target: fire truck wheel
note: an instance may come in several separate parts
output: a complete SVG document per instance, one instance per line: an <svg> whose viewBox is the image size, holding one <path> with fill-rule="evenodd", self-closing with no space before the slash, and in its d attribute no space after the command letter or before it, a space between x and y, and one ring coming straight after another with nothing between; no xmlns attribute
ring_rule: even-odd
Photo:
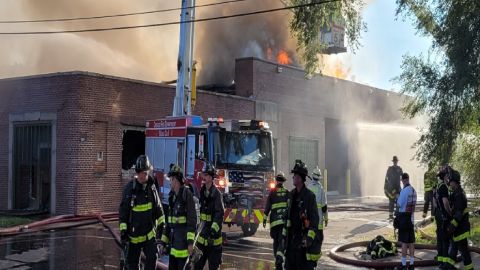
<svg viewBox="0 0 480 270"><path fill-rule="evenodd" d="M247 223L249 224L243 224L242 227L243 235L246 237L253 236L256 232L258 228L259 224L251 223Z"/></svg>

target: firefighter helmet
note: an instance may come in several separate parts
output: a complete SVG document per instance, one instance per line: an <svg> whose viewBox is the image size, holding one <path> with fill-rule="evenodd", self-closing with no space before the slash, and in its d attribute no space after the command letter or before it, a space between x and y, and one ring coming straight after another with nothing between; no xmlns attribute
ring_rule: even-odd
<svg viewBox="0 0 480 270"><path fill-rule="evenodd" d="M173 176L183 184L183 174L182 170L179 165L174 164L170 164L170 171L168 173L168 177L172 177Z"/></svg>
<svg viewBox="0 0 480 270"><path fill-rule="evenodd" d="M209 175L213 177L211 178L215 177L215 168L212 164L208 163L205 163L204 167L203 165L202 173L208 174Z"/></svg>
<svg viewBox="0 0 480 270"><path fill-rule="evenodd" d="M438 173L437 176L441 180L443 180L445 176L448 176L449 179L451 179L453 169L448 165L444 166L443 166Z"/></svg>
<svg viewBox="0 0 480 270"><path fill-rule="evenodd" d="M320 168L318 166L313 170L312 175L312 179L316 180L317 181L323 179L322 173Z"/></svg>
<svg viewBox="0 0 480 270"><path fill-rule="evenodd" d="M298 174L302 176L304 179L308 174L308 169L305 163L300 160L296 160L295 163L294 167L291 171L291 173Z"/></svg>
<svg viewBox="0 0 480 270"><path fill-rule="evenodd" d="M397 156L393 156L392 161L394 162L398 162L399 160Z"/></svg>
<svg viewBox="0 0 480 270"><path fill-rule="evenodd" d="M279 172L276 176L275 180L279 182L285 182L286 180L286 178L283 172Z"/></svg>
<svg viewBox="0 0 480 270"><path fill-rule="evenodd" d="M452 170L451 175L450 182L458 182L456 183L460 184L461 178L460 173L458 171L454 170Z"/></svg>
<svg viewBox="0 0 480 270"><path fill-rule="evenodd" d="M140 155L137 159L135 165L135 171L138 173L145 171L148 171L152 169L151 163L146 155Z"/></svg>

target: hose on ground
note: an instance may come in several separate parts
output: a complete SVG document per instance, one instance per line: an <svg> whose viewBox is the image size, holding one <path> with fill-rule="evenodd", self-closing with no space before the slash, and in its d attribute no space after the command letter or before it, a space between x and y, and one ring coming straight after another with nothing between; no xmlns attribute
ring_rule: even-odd
<svg viewBox="0 0 480 270"><path fill-rule="evenodd" d="M354 266L365 267L379 269L387 268L400 267L402 262L398 261L382 261L360 260L346 257L341 255L341 253L349 249L359 247L366 247L369 243L369 241L363 241L361 242L356 242L338 246L334 247L329 253L329 257L338 262L341 263ZM432 266L436 266L437 262L431 259L429 260L415 260L415 266L425 267ZM414 244L416 249L421 249L436 250L436 245L421 244ZM469 250L478 254L480 254L480 248L476 247L469 247Z"/></svg>

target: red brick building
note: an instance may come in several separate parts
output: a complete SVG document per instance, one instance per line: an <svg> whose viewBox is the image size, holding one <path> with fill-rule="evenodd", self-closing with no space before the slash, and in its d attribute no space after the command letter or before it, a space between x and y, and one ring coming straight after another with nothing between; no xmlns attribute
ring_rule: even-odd
<svg viewBox="0 0 480 270"><path fill-rule="evenodd" d="M0 210L13 209L44 209L56 214L81 213L116 210L124 181L122 174L144 145L143 131L146 120L163 117L171 114L175 88L171 86L85 72L67 72L0 80L0 185L7 188L0 189ZM275 138L277 170L287 171L293 160L299 158L306 160L309 167L331 168L329 175L329 185L344 194L345 181L340 179L346 170L351 168L355 176L355 165L352 160L355 137L344 135L347 125L358 120L385 122L401 119L398 111L402 98L397 94L347 81L321 76L306 81L302 70L253 58L243 58L236 61L235 96L199 90L196 106L193 113L204 118L215 116L236 119L263 119L269 122ZM361 192L357 183L352 183L352 192Z"/></svg>

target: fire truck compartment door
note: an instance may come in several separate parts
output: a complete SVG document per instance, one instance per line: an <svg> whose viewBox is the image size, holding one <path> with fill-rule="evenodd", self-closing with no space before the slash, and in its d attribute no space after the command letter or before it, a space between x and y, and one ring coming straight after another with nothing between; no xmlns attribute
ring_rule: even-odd
<svg viewBox="0 0 480 270"><path fill-rule="evenodd" d="M168 172L170 164L178 164L177 157L178 153L177 144L178 140L176 139L165 139L165 143L164 160L165 171ZM182 166L182 163L178 165Z"/></svg>
<svg viewBox="0 0 480 270"><path fill-rule="evenodd" d="M195 135L188 135L187 142L187 176L191 176L190 177L194 175L195 155Z"/></svg>

